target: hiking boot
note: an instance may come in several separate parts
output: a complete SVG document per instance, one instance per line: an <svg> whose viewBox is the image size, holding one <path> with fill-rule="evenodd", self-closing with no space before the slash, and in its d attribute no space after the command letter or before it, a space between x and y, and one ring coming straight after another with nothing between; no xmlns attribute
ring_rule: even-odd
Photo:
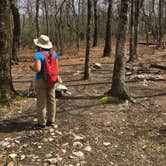
<svg viewBox="0 0 166 166"><path fill-rule="evenodd" d="M45 125L37 124L35 124L33 128L37 130L37 129L41 130L39 129L45 129L47 127Z"/></svg>
<svg viewBox="0 0 166 166"><path fill-rule="evenodd" d="M47 121L46 126L50 127L54 127L55 123L56 122L53 122Z"/></svg>

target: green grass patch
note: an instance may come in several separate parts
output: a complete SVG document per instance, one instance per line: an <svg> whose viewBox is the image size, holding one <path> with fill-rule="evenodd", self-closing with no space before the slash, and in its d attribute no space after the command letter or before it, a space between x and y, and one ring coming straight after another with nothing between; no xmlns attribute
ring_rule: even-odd
<svg viewBox="0 0 166 166"><path fill-rule="evenodd" d="M140 96L134 93L130 93L129 96L133 98L138 98Z"/></svg>
<svg viewBox="0 0 166 166"><path fill-rule="evenodd" d="M25 100L25 97L19 96L15 96L11 99L14 101L18 101Z"/></svg>
<svg viewBox="0 0 166 166"><path fill-rule="evenodd" d="M145 143L146 148L145 149L152 151L156 151L159 146L160 145L155 142L151 140L146 140Z"/></svg>
<svg viewBox="0 0 166 166"><path fill-rule="evenodd" d="M100 103L105 104L109 104L110 103L115 104L119 104L123 102L123 101L116 97L110 96L105 96L100 99L99 100Z"/></svg>
<svg viewBox="0 0 166 166"><path fill-rule="evenodd" d="M25 97L20 96L16 95L18 96L13 95L15 96L11 96L13 97L9 99L5 98L0 98L0 105L3 106L7 105L8 104L16 101L20 101L25 100Z"/></svg>

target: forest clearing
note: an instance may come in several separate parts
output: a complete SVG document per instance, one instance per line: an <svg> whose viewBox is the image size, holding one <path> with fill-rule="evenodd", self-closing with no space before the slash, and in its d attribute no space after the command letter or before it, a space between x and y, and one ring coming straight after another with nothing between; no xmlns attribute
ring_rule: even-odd
<svg viewBox="0 0 166 166"><path fill-rule="evenodd" d="M113 66L113 58L101 58L103 45L100 47L94 48L91 52L92 65L97 62L102 64L102 69L92 69L91 74L91 79L87 81L82 81L82 74L74 75L78 71L83 71L84 50L80 50L79 54L67 55L59 58L60 70L60 74L66 86L68 87L72 94L71 96L66 95L57 100L57 123L58 127L53 130L36 131L32 130L32 124L34 124L36 119L35 104L34 98L29 97L12 103L9 107L1 107L0 124L0 151L1 165L8 163L13 160L9 156L15 153L14 162L17 165L51 165L50 162L56 162L60 165L103 165L129 165L166 165L166 160L165 156L166 148L166 130L165 132L166 106L166 83L165 85L166 74L164 70L149 68L151 63L165 64L165 51L156 49L153 47L139 45L139 60L133 64L128 63L127 66L133 73L126 78L127 83L130 93L135 95L136 103L127 102L119 104L114 103L106 104L101 104L100 99L110 86ZM29 65L32 53L31 52L24 55L22 54L19 65L14 66L12 70L14 79L13 81L17 90L24 91L26 95L30 85L28 80L32 80L32 74L29 70ZM152 74L161 76L160 80L136 77L141 74L146 75ZM84 155L79 157L72 154L73 151L82 151ZM59 161L49 161L50 158L59 159ZM92 147L86 151L85 147Z"/></svg>
<svg viewBox="0 0 166 166"><path fill-rule="evenodd" d="M166 166L166 54L166 0L160 0L62 0L0 0L0 120L0 166L118 166Z"/></svg>

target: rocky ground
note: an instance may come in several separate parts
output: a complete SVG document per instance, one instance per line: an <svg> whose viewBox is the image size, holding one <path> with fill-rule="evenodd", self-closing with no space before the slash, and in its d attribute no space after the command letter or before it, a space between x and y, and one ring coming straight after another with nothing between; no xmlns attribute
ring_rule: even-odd
<svg viewBox="0 0 166 166"><path fill-rule="evenodd" d="M53 127L42 130L35 130L31 127L37 122L35 106L36 100L34 97L25 97L20 100L20 98L8 105L0 107L0 166L52 166L56 165L63 166L129 166L142 166L146 165L153 166L166 166L166 74L165 70L150 68L150 64L154 62L165 66L166 51L157 49L153 47L139 46L139 60L133 64L127 64L126 73L126 78L127 86L131 95L135 98L136 103L131 103L127 101L123 103L116 103L112 101L108 104L104 104L100 100L105 92L111 87L111 81L113 66L113 58L101 58L102 52L102 46L97 48L92 49L91 58L91 71L90 80L86 81L82 81L82 75L84 60L84 51L80 50L79 54L67 55L59 58L60 72L64 83L72 94L70 95L66 94L61 98L57 100L57 110L56 123L58 124ZM22 56L20 64L12 69L14 85L17 90L28 95L28 91L32 74L28 67L30 63L29 54L27 51L27 55ZM92 66L96 62L101 63L102 67L98 69Z"/></svg>

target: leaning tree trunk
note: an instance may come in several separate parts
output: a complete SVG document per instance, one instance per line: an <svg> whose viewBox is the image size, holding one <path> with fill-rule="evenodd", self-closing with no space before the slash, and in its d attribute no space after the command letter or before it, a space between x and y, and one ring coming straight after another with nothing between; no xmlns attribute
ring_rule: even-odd
<svg viewBox="0 0 166 166"><path fill-rule="evenodd" d="M85 80L89 79L89 58L90 54L89 56L90 52L90 42L91 28L91 12L92 4L91 0L87 0L88 2L88 8L87 23L87 27L86 42L86 54L85 61L84 74L84 78Z"/></svg>
<svg viewBox="0 0 166 166"><path fill-rule="evenodd" d="M12 54L11 45L11 28L10 9L10 4L9 0L0 0L1 5L0 6L0 100L3 101L1 100L5 101L11 98L12 94L13 86L12 86L11 67L11 52Z"/></svg>
<svg viewBox="0 0 166 166"><path fill-rule="evenodd" d="M11 9L13 17L13 22L14 26L13 31L13 39L12 54L12 59L13 63L18 63L18 56L19 42L21 30L20 17L19 11L18 8L17 8L14 0L11 0Z"/></svg>
<svg viewBox="0 0 166 166"><path fill-rule="evenodd" d="M111 45L112 31L111 25L112 15L112 0L109 0L109 3L107 15L107 23L106 28L105 41L105 45L104 50L103 57L109 57L111 54Z"/></svg>
<svg viewBox="0 0 166 166"><path fill-rule="evenodd" d="M128 6L128 0L121 0L120 18L118 27L117 38L116 49L114 66L112 82L112 86L110 91L108 93L109 95L120 98L121 99L129 99L129 97L127 93L125 81L125 47L127 30L127 26L128 20L127 22Z"/></svg>
<svg viewBox="0 0 166 166"><path fill-rule="evenodd" d="M96 47L97 46L98 38L98 21L97 8L97 4L98 0L94 0L94 28L93 41L93 47Z"/></svg>
<svg viewBox="0 0 166 166"><path fill-rule="evenodd" d="M39 26L39 4L40 0L36 0L36 34L38 38L39 36L40 31Z"/></svg>

